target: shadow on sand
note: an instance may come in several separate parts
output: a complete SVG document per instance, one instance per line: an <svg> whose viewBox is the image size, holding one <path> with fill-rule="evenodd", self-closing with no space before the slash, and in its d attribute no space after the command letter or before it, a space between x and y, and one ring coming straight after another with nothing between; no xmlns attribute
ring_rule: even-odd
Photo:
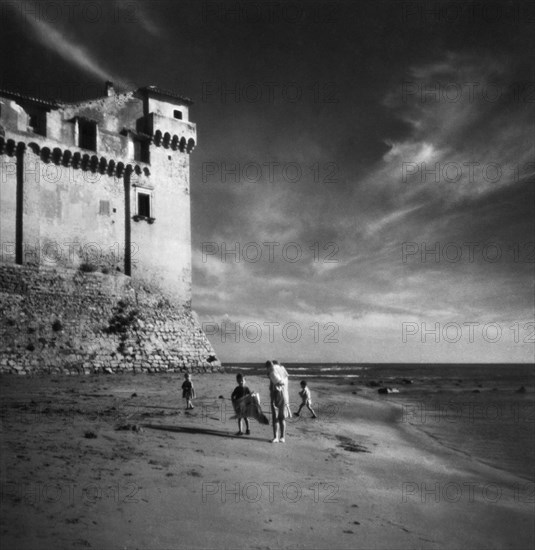
<svg viewBox="0 0 535 550"><path fill-rule="evenodd" d="M122 405L122 406L127 407L137 408L158 409L173 410L179 412L180 412L186 409L183 407L158 406L135 403L127 402Z"/></svg>
<svg viewBox="0 0 535 550"><path fill-rule="evenodd" d="M141 425L145 428L178 433L201 434L212 436L234 439L240 439L257 441L266 443L271 441L269 438L258 438L245 435L241 436L236 435L227 431L224 431L193 427L171 426L165 425L143 424Z"/></svg>

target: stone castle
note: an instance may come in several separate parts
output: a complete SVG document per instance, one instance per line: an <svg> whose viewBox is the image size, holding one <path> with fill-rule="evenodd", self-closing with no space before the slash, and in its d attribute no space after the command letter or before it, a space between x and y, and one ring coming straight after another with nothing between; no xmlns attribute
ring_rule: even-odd
<svg viewBox="0 0 535 550"><path fill-rule="evenodd" d="M0 89L0 372L34 373L39 372L87 373L104 371L165 372L197 368L211 370L220 365L191 308L190 155L197 143L196 126L188 120L191 100L153 86L118 94L108 82L103 97L76 103L60 103Z"/></svg>

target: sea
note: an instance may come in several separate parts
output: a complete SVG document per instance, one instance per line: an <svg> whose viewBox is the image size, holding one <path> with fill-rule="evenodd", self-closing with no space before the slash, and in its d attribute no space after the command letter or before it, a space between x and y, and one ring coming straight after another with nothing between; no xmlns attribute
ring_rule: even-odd
<svg viewBox="0 0 535 550"><path fill-rule="evenodd" d="M368 388L377 399L387 400L398 406L397 422L406 423L430 437L440 444L490 466L514 474L527 483L524 489L529 498L535 497L535 364L414 364L326 363L284 363L292 381L306 379L312 386L314 378L329 380L337 384L350 384L356 390ZM233 363L223 365L226 372L248 375L265 376L264 363ZM392 389L394 393L378 394L380 387Z"/></svg>

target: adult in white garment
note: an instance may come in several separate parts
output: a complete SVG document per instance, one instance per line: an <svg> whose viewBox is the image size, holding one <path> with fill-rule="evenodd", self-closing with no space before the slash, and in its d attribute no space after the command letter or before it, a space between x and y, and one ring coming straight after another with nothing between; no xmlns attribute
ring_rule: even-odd
<svg viewBox="0 0 535 550"><path fill-rule="evenodd" d="M286 424L285 419L291 416L289 403L288 382L289 376L284 366L280 365L275 361L267 361L265 365L270 382L270 399L272 416L273 430L273 443L285 443L285 432Z"/></svg>

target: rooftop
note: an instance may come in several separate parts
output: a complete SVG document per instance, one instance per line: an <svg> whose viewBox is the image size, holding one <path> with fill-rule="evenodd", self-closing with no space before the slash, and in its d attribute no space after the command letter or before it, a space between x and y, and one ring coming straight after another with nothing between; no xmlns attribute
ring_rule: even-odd
<svg viewBox="0 0 535 550"><path fill-rule="evenodd" d="M140 88L136 91L148 93L174 99L189 105L193 104L193 100L188 97L180 95L172 91L168 90L152 85Z"/></svg>
<svg viewBox="0 0 535 550"><path fill-rule="evenodd" d="M24 101L51 108L52 109L57 109L69 103L58 100L48 100L14 91L0 88L0 96L6 97L15 100ZM193 101L188 97L180 95L172 91L161 88L157 86L152 85L139 88L135 92L142 94L149 94L162 97L163 98L169 98L187 105L193 104ZM78 104L101 98L88 98L88 99L75 102L75 104ZM102 97L105 97L104 93Z"/></svg>
<svg viewBox="0 0 535 550"><path fill-rule="evenodd" d="M47 100L13 91L4 89L0 89L0 96L6 97L11 99L24 101L29 102L56 109L62 106L61 102L54 100Z"/></svg>

